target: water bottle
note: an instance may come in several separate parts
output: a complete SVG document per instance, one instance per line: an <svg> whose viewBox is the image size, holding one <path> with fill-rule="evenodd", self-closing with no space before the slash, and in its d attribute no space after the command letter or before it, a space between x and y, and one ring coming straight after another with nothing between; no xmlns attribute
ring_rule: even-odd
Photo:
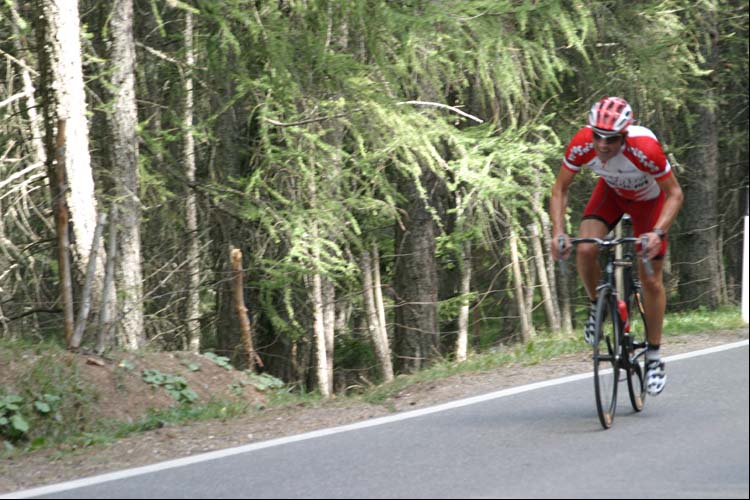
<svg viewBox="0 0 750 500"><path fill-rule="evenodd" d="M625 301L621 299L618 299L618 310L621 321L623 325L623 329L625 333L629 333L630 329L629 320L628 316L627 305Z"/></svg>

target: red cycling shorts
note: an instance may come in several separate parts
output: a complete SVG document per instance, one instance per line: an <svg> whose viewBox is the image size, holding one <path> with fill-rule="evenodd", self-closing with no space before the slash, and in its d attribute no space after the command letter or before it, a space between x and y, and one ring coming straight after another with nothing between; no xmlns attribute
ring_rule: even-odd
<svg viewBox="0 0 750 500"><path fill-rule="evenodd" d="M605 223L611 232L625 213L630 214L633 226L633 232L635 237L652 230L661 213L664 204L665 196L663 191L654 199L642 201L627 200L619 195L600 177L584 211L583 219L596 219ZM667 247L667 239L663 238L661 251L656 258L661 258L665 255Z"/></svg>

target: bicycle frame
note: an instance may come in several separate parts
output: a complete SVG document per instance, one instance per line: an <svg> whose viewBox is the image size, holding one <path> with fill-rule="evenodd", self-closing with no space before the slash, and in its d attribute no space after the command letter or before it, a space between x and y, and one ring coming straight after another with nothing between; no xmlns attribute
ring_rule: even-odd
<svg viewBox="0 0 750 500"><path fill-rule="evenodd" d="M635 263L635 258L633 254L627 253L621 261L615 261L615 266L623 268L623 286L625 307L628 314L628 321L632 321L631 314L634 299L637 303L634 305L640 309L643 315L641 299L635 296L641 292L641 286L640 281L633 272L633 266ZM625 353L631 354L638 350L638 352L632 358L629 356L623 358L624 362L623 368L630 368L632 364L636 363L639 358L644 355L647 347L647 340L644 335L643 342L634 343L628 328L623 327L623 332L622 341ZM653 273L650 264L646 269L648 273ZM645 241L641 243L645 246Z"/></svg>
<svg viewBox="0 0 750 500"><path fill-rule="evenodd" d="M633 269L636 260L632 253L625 254L621 259L617 259L615 255L616 247L624 244L640 242L643 250L641 257L645 269L648 274L653 274L652 265L646 255L646 248L647 240L645 236L639 238L627 236L620 238L597 238L591 237L570 239L572 245L587 243L596 244L600 250L605 250L606 262L603 269L603 275L597 287L597 294L604 288L608 289L615 300L620 298L617 285L616 269L621 267L624 271L623 276L623 299L626 305L626 310L630 311L635 292L641 289L640 282L633 273ZM626 333L622 324L620 328L620 332ZM562 254L562 240L560 240L561 252Z"/></svg>
<svg viewBox="0 0 750 500"><path fill-rule="evenodd" d="M632 269L634 264L633 254L627 254L621 259L616 259L615 250L617 246L629 243L635 243L639 240L634 237L624 237L619 239L607 238L575 238L570 240L572 244L590 243L595 244L599 247L600 251L604 251L606 262L603 269L603 275L597 287L597 295L607 292L607 296L611 297L613 302L612 307L617 311L620 298L618 291L616 269L620 268L624 269L623 278L624 299L626 306L626 311L630 310L632 295L639 286L633 279ZM618 316L617 329L617 337L622 345L623 340L626 336L625 325L628 318Z"/></svg>
<svg viewBox="0 0 750 500"><path fill-rule="evenodd" d="M647 347L647 327L642 303L640 282L632 270L636 260L633 253L627 253L619 260L615 254L616 248L621 245L639 242L638 238L628 236L620 238L574 238L570 240L573 245L585 243L595 244L604 255L605 259L602 276L597 288L598 303L597 308L597 338L594 345L594 372L597 407L600 420L604 428L609 428L614 418L617 399L617 386L619 382L619 370L622 369L627 375L628 387L631 403L636 412L642 410L646 394L643 381L645 374L641 363ZM637 313L643 323L643 342L636 342L629 331L631 306L635 304L639 309ZM644 235L640 240L642 251L642 261L647 274L653 272L646 254L647 239ZM613 371L611 388L607 389L602 388L611 385L605 378L601 378L602 363L611 363ZM617 268L623 269L623 300L618 294ZM605 337L599 337L603 326L611 316L613 330ZM564 243L562 236L559 242L561 256Z"/></svg>

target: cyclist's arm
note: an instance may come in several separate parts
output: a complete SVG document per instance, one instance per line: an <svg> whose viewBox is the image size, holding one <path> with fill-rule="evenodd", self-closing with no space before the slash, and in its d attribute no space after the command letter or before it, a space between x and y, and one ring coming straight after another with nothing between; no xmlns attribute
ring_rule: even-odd
<svg viewBox="0 0 750 500"><path fill-rule="evenodd" d="M660 216L655 223L654 227L667 231L677 216L682 206L684 198L683 192L674 174L671 174L665 180L657 181L661 189L665 194L665 202Z"/></svg>
<svg viewBox="0 0 750 500"><path fill-rule="evenodd" d="M682 206L684 198L683 192L674 174L673 174L662 180L657 181L660 187L665 194L665 201L661 213L653 228L659 228L666 232L677 216ZM644 233L649 237L648 249L650 258L652 258L659 252L661 241L659 237L655 232Z"/></svg>
<svg viewBox="0 0 750 500"><path fill-rule="evenodd" d="M565 233L565 213L568 201L568 191L575 177L576 173L562 166L560 170L555 183L552 188L550 203L550 217L552 225L552 232L553 238L551 251L554 258L559 260L558 249L558 236Z"/></svg>

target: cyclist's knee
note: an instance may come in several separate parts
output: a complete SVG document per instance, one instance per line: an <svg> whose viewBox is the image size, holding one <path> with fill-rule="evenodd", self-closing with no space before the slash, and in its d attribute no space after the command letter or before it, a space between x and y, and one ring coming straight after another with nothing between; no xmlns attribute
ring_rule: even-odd
<svg viewBox="0 0 750 500"><path fill-rule="evenodd" d="M663 276L663 261L659 259L655 260L651 260L651 273L646 272L645 268L642 266L639 267L639 277L643 288L650 293L664 293Z"/></svg>
<svg viewBox="0 0 750 500"><path fill-rule="evenodd" d="M599 250L596 245L590 244L579 244L577 250L577 254L579 261L585 264L593 263L593 265L598 265L598 258Z"/></svg>
<svg viewBox="0 0 750 500"><path fill-rule="evenodd" d="M661 274L655 274L650 276L646 274L646 275L641 277L641 284L644 289L650 294L657 293L662 293L664 290Z"/></svg>

